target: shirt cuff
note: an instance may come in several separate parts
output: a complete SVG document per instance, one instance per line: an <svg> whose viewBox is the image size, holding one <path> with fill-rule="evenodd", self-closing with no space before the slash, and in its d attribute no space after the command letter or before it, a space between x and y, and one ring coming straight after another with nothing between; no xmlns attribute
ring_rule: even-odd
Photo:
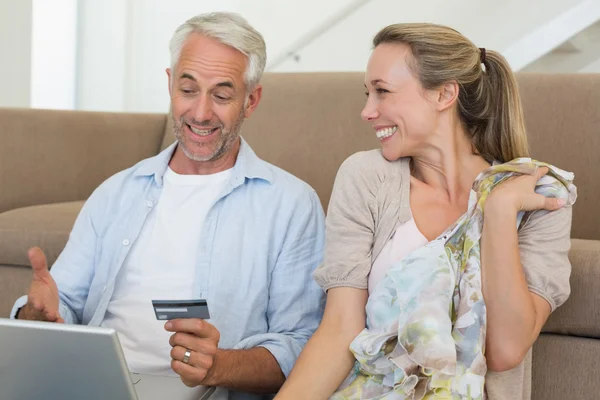
<svg viewBox="0 0 600 400"><path fill-rule="evenodd" d="M72 324L77 323L73 313L70 309L64 302L60 301L59 306L59 314L63 319L66 324ZM10 313L9 318L12 319L16 319L16 315L20 308L21 308L27 304L28 296L25 295L19 298L15 303Z"/></svg>
<svg viewBox="0 0 600 400"><path fill-rule="evenodd" d="M79 323L73 311L61 300L60 299L59 306L59 314L63 319L65 324L77 324Z"/></svg>
<svg viewBox="0 0 600 400"><path fill-rule="evenodd" d="M260 334L249 337L243 340L236 345L233 349L249 349L257 347L264 347L274 356L286 378L287 378L293 367L297 358L302 350L302 344L292 337L284 334L272 333L268 333L266 334Z"/></svg>
<svg viewBox="0 0 600 400"><path fill-rule="evenodd" d="M26 305L28 298L27 296L22 296L16 301L10 313L9 319L15 319L16 315L20 308Z"/></svg>

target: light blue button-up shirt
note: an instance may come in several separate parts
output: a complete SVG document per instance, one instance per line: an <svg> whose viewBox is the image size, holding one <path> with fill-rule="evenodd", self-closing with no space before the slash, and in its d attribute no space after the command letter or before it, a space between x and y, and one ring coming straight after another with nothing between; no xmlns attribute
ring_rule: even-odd
<svg viewBox="0 0 600 400"><path fill-rule="evenodd" d="M193 280L197 295L206 298L210 306L211 322L221 333L220 347L227 349L245 349L261 346L267 348L277 360L284 374L288 375L304 345L317 328L323 313L324 293L312 280L312 272L322 260L324 243L324 214L316 192L307 184L290 174L258 158L243 138L240 150L229 181L206 217L198 247L199 257ZM152 207L160 202L164 174L176 146L174 143L163 152L109 178L94 191L80 212L66 246L50 271L60 291L60 313L66 323L100 326L115 288L115 280ZM251 399L260 397L232 392L233 399ZM12 315L27 302L24 296L15 303Z"/></svg>

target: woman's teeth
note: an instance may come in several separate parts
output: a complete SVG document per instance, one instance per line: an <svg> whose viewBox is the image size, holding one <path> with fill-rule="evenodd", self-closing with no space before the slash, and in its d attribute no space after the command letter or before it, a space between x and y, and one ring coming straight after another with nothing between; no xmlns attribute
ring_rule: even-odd
<svg viewBox="0 0 600 400"><path fill-rule="evenodd" d="M377 138L379 139L383 139L388 137L394 134L397 130L397 126L393 126L395 127L389 127L377 130L376 133Z"/></svg>

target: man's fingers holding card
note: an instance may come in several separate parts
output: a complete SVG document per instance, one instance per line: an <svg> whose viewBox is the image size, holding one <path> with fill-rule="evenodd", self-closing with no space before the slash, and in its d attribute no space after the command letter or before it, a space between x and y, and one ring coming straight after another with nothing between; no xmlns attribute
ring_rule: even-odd
<svg viewBox="0 0 600 400"><path fill-rule="evenodd" d="M204 339L199 340L199 337L194 335L182 332L177 332L171 336L169 340L169 344L173 347L181 347L185 349L189 349L199 353L211 356L215 355L217 351L217 343L213 341ZM183 357L179 358L183 360ZM178 359L173 357L171 358Z"/></svg>
<svg viewBox="0 0 600 400"><path fill-rule="evenodd" d="M183 332L192 334L201 338L211 339L217 342L220 340L220 333L214 326L206 321L199 319L194 318L190 319L176 319L169 321L165 324L165 330L172 332Z"/></svg>
<svg viewBox="0 0 600 400"><path fill-rule="evenodd" d="M165 323L165 328L169 331L176 332L169 338L169 343L172 347L170 355L173 360L171 364L173 371L180 375L183 382L187 385L209 384L208 377L211 370L214 364L220 337L220 333L212 324L200 319L175 319Z"/></svg>
<svg viewBox="0 0 600 400"><path fill-rule="evenodd" d="M153 300L152 303L157 319L169 319L165 326L166 331L174 332L168 341L172 348L170 355L172 359L171 366L174 372L180 375L182 381L188 386L195 386L201 384L208 384L209 372L213 366L220 338L220 333L216 327L206 321L205 318L210 318L206 300Z"/></svg>

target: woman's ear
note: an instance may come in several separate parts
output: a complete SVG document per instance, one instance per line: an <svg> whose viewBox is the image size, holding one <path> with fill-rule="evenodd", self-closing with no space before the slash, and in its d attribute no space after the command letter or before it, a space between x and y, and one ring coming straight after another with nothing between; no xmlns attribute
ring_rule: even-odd
<svg viewBox="0 0 600 400"><path fill-rule="evenodd" d="M460 88L457 82L450 82L443 85L438 89L438 93L437 106L438 111L442 111L447 109L453 106L458 100L459 92Z"/></svg>

